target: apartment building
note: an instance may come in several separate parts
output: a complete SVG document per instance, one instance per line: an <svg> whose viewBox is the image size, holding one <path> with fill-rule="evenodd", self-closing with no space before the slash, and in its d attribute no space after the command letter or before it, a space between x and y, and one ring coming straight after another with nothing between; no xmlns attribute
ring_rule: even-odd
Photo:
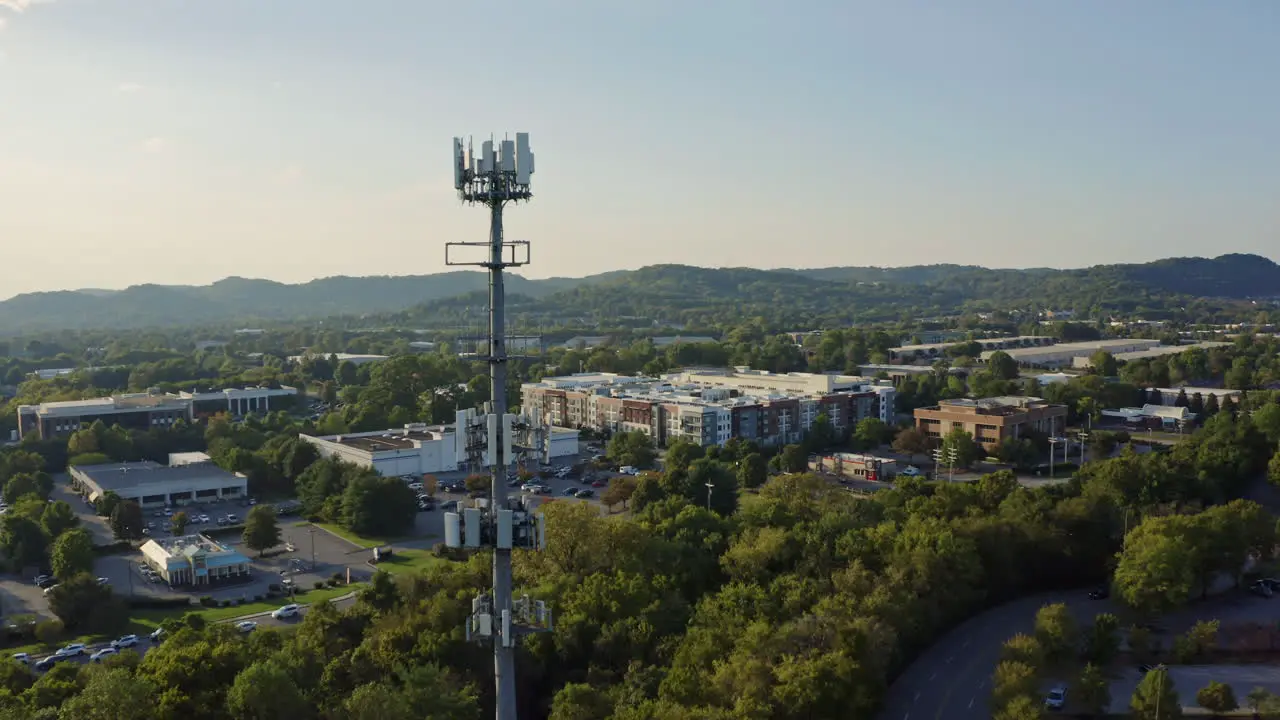
<svg viewBox="0 0 1280 720"><path fill-rule="evenodd" d="M942 400L937 406L916 409L914 414L916 426L930 438L940 440L955 429L961 429L970 435L989 452L994 451L1004 439L1021 437L1032 430L1053 437L1064 433L1068 407L1049 403L1041 398L1008 396L975 400L971 399Z"/></svg>
<svg viewBox="0 0 1280 720"><path fill-rule="evenodd" d="M818 416L825 413L837 429L850 428L863 418L874 417L890 422L894 413L895 388L866 378L802 373L777 374L736 368L691 370L668 374L660 378L642 378L603 373L587 373L546 379L522 386L522 409L554 425L573 428L588 428L607 433L641 430L662 446L680 438L706 446L722 444L735 436L769 446L800 441Z"/></svg>

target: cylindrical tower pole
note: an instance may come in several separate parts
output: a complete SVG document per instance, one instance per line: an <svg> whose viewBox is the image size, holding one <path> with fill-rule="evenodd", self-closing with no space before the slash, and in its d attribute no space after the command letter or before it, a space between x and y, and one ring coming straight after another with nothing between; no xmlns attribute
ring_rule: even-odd
<svg viewBox="0 0 1280 720"><path fill-rule="evenodd" d="M506 368L503 260L503 200L494 198L491 202L490 256L489 339L489 364L491 384L491 411L498 419L500 429L507 409L506 396ZM507 645L511 640L496 632L493 637L494 649L496 720L517 720L514 648ZM495 547L493 551L493 614L500 627L503 612L512 610L512 586L511 551ZM491 506L495 511L507 508L506 471L510 459L504 456L502 439L497 437L496 462L492 469L491 488Z"/></svg>

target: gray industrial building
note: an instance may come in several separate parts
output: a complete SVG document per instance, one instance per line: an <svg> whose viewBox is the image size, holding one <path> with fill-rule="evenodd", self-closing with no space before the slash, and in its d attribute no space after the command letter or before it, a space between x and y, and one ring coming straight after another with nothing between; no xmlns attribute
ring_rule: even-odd
<svg viewBox="0 0 1280 720"><path fill-rule="evenodd" d="M71 467L70 473L74 487L93 501L108 492L113 492L122 498L136 501L144 508L183 505L243 498L247 495L247 479L242 475L231 473L211 463L202 463L170 467L149 461Z"/></svg>

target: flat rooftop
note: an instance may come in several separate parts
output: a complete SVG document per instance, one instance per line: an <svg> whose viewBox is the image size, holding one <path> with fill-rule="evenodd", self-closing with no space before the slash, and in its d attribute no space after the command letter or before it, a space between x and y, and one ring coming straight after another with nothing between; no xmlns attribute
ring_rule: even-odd
<svg viewBox="0 0 1280 720"><path fill-rule="evenodd" d="M212 464L203 464L169 467L150 461L116 463L88 466L76 466L75 470L91 479L103 492L137 487L143 485L158 484L197 478L202 479L223 478L229 482L239 482L241 478Z"/></svg>
<svg viewBox="0 0 1280 720"><path fill-rule="evenodd" d="M154 542L171 555L186 554L187 550L192 548L212 553L232 552L231 548L221 544L201 534L193 534L184 536L157 538L152 538L152 542Z"/></svg>
<svg viewBox="0 0 1280 720"><path fill-rule="evenodd" d="M370 435L343 435L329 436L322 438L341 445L371 452L379 452L395 450L405 450L414 448L416 443L430 442L442 439L446 429L444 425L425 429L403 430L389 430L383 433Z"/></svg>

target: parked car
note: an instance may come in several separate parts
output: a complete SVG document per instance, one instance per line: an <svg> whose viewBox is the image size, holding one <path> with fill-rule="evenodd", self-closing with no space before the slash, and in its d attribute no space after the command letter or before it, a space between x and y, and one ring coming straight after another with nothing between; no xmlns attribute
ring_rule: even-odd
<svg viewBox="0 0 1280 720"><path fill-rule="evenodd" d="M581 489L576 492L575 495L578 498L583 499L587 499L595 496L594 490L588 489Z"/></svg>
<svg viewBox="0 0 1280 720"><path fill-rule="evenodd" d="M577 495L578 489L570 487L565 489L562 494L567 497L572 497Z"/></svg>
<svg viewBox="0 0 1280 720"><path fill-rule="evenodd" d="M29 654L24 652L19 652L12 655L12 659L24 665L28 665L30 660Z"/></svg>
<svg viewBox="0 0 1280 720"><path fill-rule="evenodd" d="M110 646L118 650L136 646L139 640L136 634L128 634L112 641Z"/></svg>
<svg viewBox="0 0 1280 720"><path fill-rule="evenodd" d="M158 627L147 636L153 642L159 642L164 638L165 632L163 628Z"/></svg>
<svg viewBox="0 0 1280 720"><path fill-rule="evenodd" d="M242 633L249 633L256 629L257 623L253 621L243 621L236 623L235 628Z"/></svg>
<svg viewBox="0 0 1280 720"><path fill-rule="evenodd" d="M43 595L49 595L55 589L60 586L56 583L43 587Z"/></svg>
<svg viewBox="0 0 1280 720"><path fill-rule="evenodd" d="M70 656L60 656L56 654L46 657L36 662L34 667L40 671L46 671L52 668L56 663L70 659Z"/></svg>
<svg viewBox="0 0 1280 720"><path fill-rule="evenodd" d="M108 647L99 650L90 655L90 662L97 663L109 657L117 654L118 650L112 647Z"/></svg>
<svg viewBox="0 0 1280 720"><path fill-rule="evenodd" d="M1106 586L1101 586L1089 592L1088 596L1090 599L1099 600L1109 598L1109 588Z"/></svg>
<svg viewBox="0 0 1280 720"><path fill-rule="evenodd" d="M300 611L300 606L296 604L289 604L272 611L271 617L275 619L282 619L295 617L299 615Z"/></svg>
<svg viewBox="0 0 1280 720"><path fill-rule="evenodd" d="M97 583L102 586L106 586L110 585L110 579L105 577L99 577L95 579Z"/></svg>
<svg viewBox="0 0 1280 720"><path fill-rule="evenodd" d="M44 587L48 584L53 582L52 576L46 574L42 574L35 577L33 581L34 584L39 587Z"/></svg>
<svg viewBox="0 0 1280 720"><path fill-rule="evenodd" d="M226 517L227 523L233 525L239 523L239 518L234 514L228 514Z"/></svg>
<svg viewBox="0 0 1280 720"><path fill-rule="evenodd" d="M82 656L86 650L86 646L82 643L72 643L56 651L55 655L66 657Z"/></svg>
<svg viewBox="0 0 1280 720"><path fill-rule="evenodd" d="M1268 598L1273 597L1274 593L1270 584L1263 581L1256 581L1249 586L1251 592L1260 596Z"/></svg>
<svg viewBox="0 0 1280 720"><path fill-rule="evenodd" d="M608 483L604 480L601 479L591 482L591 486L597 488L602 488L606 487Z"/></svg>
<svg viewBox="0 0 1280 720"><path fill-rule="evenodd" d="M1045 705L1048 709L1055 710L1060 710L1064 707L1067 691L1066 687L1062 686L1057 686L1050 690L1045 699Z"/></svg>

